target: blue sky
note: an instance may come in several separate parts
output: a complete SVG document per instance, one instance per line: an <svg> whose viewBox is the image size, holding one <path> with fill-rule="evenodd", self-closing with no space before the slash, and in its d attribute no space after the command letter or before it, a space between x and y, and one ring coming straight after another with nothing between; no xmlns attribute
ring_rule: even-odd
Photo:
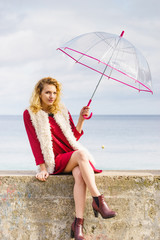
<svg viewBox="0 0 160 240"><path fill-rule="evenodd" d="M20 0L0 0L0 81L1 85L0 92L0 114L22 114L23 110L28 106L31 93L36 82L43 77L50 76L54 77L62 83L63 89L62 99L70 110L72 114L77 114L83 105L86 105L94 89L94 86L97 80L93 72L80 69L69 63L56 49L67 41L77 36L88 32L101 31L120 35L122 30L126 31L124 37L138 48L146 58L150 67L154 94L144 93L139 93L122 85L116 84L109 84L102 82L93 100L91 107L94 114L160 114L160 69L159 65L160 47L159 41L160 37L160 19L159 14L160 4L158 0L147 1L141 0L112 1L102 0L61 1L49 0Z"/></svg>

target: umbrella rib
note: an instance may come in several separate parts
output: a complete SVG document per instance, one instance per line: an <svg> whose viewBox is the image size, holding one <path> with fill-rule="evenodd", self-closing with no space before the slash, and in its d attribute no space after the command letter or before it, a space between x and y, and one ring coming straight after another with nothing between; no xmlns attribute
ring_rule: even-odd
<svg viewBox="0 0 160 240"><path fill-rule="evenodd" d="M106 39L107 38L103 38L100 36L95 32L96 36L98 37L103 41L111 48L113 49L113 46L106 41ZM112 39L113 38L114 41L114 38L112 37L108 38L107 39Z"/></svg>
<svg viewBox="0 0 160 240"><path fill-rule="evenodd" d="M96 36L99 37L101 40L104 41L107 45L113 49L113 46L106 41L107 39L112 39L112 40L115 40L117 36L114 36L114 35L112 36L112 37L109 37L109 38L103 38L95 32ZM113 36L114 36L114 37Z"/></svg>
<svg viewBox="0 0 160 240"><path fill-rule="evenodd" d="M112 66L109 76L109 79L111 75L114 68L114 64L115 65L113 62L113 68ZM119 50L118 48L117 53L115 57L115 62L117 59L118 55L120 48ZM110 58L110 60L111 60L111 59Z"/></svg>
<svg viewBox="0 0 160 240"><path fill-rule="evenodd" d="M85 54L89 52L87 51L89 51L98 44L100 44L98 43L102 41L99 41L97 42L83 53L82 52L82 56L77 60L75 61L78 62L82 59L83 56L88 56Z"/></svg>
<svg viewBox="0 0 160 240"><path fill-rule="evenodd" d="M102 41L103 41L111 48L107 50L107 52L112 48L113 50L113 46L111 45L107 42L106 43L106 39L99 36L98 35L95 31L95 35L101 39L101 40L97 42L89 48L83 53L82 52L82 56L76 61L79 62L82 58L82 57L86 55L87 52L88 54L88 50L89 51L94 47L100 43Z"/></svg>
<svg viewBox="0 0 160 240"><path fill-rule="evenodd" d="M117 42L115 47L113 51L111 56L110 57L108 62L105 67L103 72L98 82L98 84L97 84L95 89L91 97L91 101L100 83L107 68L111 60L118 45L121 39L121 37L119 37L118 42ZM108 80L110 78L108 75Z"/></svg>
<svg viewBox="0 0 160 240"><path fill-rule="evenodd" d="M94 33L98 36L97 37L101 38L101 40L105 42L110 48L104 53L106 54L102 54L104 55L100 58L100 61L107 55L110 50L113 50L114 52L114 47L106 41L106 38L103 38L96 33ZM116 36L115 38L111 37L109 38L112 39L111 43L116 40L117 40Z"/></svg>

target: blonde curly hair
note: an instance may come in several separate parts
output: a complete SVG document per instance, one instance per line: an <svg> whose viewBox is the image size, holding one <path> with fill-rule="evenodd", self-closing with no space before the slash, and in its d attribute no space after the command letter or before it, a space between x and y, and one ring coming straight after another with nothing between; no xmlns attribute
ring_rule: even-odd
<svg viewBox="0 0 160 240"><path fill-rule="evenodd" d="M50 113L54 114L60 111L60 101L61 89L61 85L56 79L49 77L45 77L47 78L43 78L36 83L38 84L36 84L30 100L30 108L32 112L36 113L40 110L42 109L41 101L40 96L42 91L44 87L44 84L54 85L55 86L57 91L57 95L56 99L53 103L48 109Z"/></svg>

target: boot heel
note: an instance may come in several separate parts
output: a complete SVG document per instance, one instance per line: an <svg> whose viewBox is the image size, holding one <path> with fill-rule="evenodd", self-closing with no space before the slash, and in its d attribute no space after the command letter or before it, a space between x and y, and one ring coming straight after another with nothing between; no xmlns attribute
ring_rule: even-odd
<svg viewBox="0 0 160 240"><path fill-rule="evenodd" d="M74 232L71 228L71 238L74 238Z"/></svg>
<svg viewBox="0 0 160 240"><path fill-rule="evenodd" d="M95 217L98 217L98 211L94 209L93 209Z"/></svg>

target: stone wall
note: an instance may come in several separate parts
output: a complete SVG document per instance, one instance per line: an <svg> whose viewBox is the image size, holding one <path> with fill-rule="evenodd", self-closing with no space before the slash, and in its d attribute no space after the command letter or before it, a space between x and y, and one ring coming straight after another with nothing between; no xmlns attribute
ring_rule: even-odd
<svg viewBox="0 0 160 240"><path fill-rule="evenodd" d="M10 172L0 171L0 240L66 240L70 239L70 227L74 217L74 203L72 194L74 181L72 175L64 175L50 176L47 182L39 182L35 177L35 172L18 172L8 171ZM119 214L114 218L105 220L100 217L95 218L91 207L92 199L89 193L87 193L87 198L85 215L84 232L87 240L160 240L160 171L106 171L96 175L96 182L101 193L104 193L106 201L110 207Z"/></svg>

